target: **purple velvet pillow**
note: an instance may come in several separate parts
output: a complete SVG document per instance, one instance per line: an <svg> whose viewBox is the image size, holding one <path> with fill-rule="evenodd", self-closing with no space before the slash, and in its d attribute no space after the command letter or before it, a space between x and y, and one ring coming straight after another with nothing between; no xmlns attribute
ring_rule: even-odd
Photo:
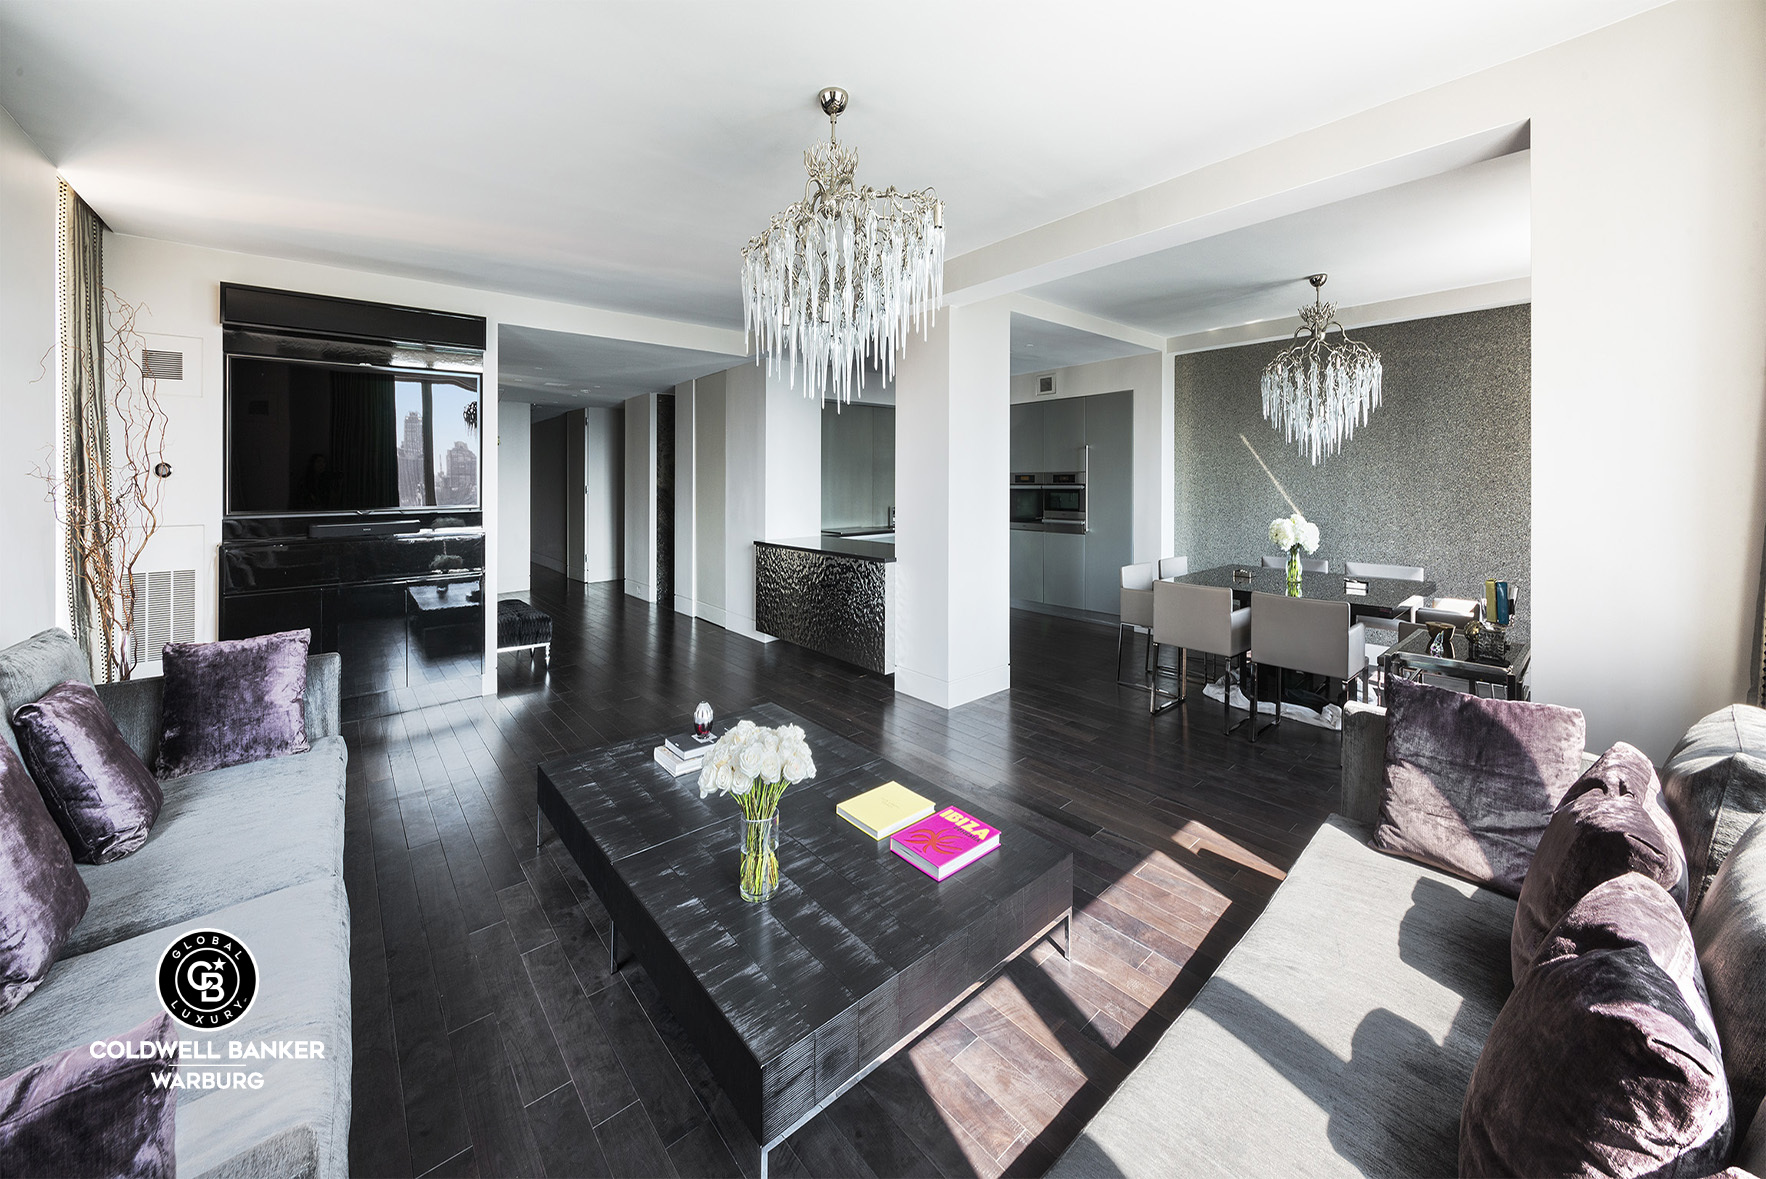
<svg viewBox="0 0 1766 1179"><path fill-rule="evenodd" d="M162 1014L136 1027L116 1042L133 1046L135 1058L94 1056L91 1043L83 1043L0 1080L0 1175L127 1176L133 1179L170 1179L175 1173L174 1141L177 1088L155 1084L153 1076L177 1068L155 1050L142 1050L142 1043L172 1043L177 1040L170 1016Z"/></svg>
<svg viewBox="0 0 1766 1179"><path fill-rule="evenodd" d="M1599 883L1636 871L1656 881L1684 906L1688 884L1686 861L1677 831L1667 813L1653 763L1637 748L1622 742L1613 746L1573 785L1546 827L1522 886L1511 937L1511 969L1517 986L1549 931L1569 909Z"/></svg>
<svg viewBox="0 0 1766 1179"><path fill-rule="evenodd" d="M1486 699L1399 679L1388 686L1389 716L1386 755L1387 783L1381 799L1381 818L1371 842L1376 849L1410 858L1517 897L1534 851L1554 809L1579 775L1586 728L1580 711L1550 704Z"/></svg>
<svg viewBox="0 0 1766 1179"><path fill-rule="evenodd" d="M198 644L167 643L163 652L164 685L163 724L157 771L163 779L308 751L310 747L305 728L304 699L311 631L301 630L237 640Z"/></svg>
<svg viewBox="0 0 1766 1179"><path fill-rule="evenodd" d="M71 680L55 687L35 702L19 708L13 719L27 767L78 861L97 864L119 859L145 843L164 800L157 780L127 743L91 685Z"/></svg>
<svg viewBox="0 0 1766 1179"><path fill-rule="evenodd" d="M18 755L8 745L0 744L0 1016L14 1008L41 983L71 932L85 913L89 902L88 889L77 870L69 848Z"/></svg>
<svg viewBox="0 0 1766 1179"><path fill-rule="evenodd" d="M1734 1127L1729 1089L1691 935L1679 906L1660 885L1635 872L1597 885L1563 916L1542 944L1532 966L1499 1013L1472 1074L1462 1109L1459 1164L1461 1176L1603 1175L1706 1176L1727 1164Z"/></svg>

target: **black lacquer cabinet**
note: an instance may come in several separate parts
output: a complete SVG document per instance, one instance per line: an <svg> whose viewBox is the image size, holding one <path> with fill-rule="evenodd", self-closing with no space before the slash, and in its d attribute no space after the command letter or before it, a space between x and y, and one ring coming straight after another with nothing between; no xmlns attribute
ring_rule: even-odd
<svg viewBox="0 0 1766 1179"><path fill-rule="evenodd" d="M484 665L484 536L480 529L457 529L380 537L337 539L270 538L228 540L220 548L220 637L230 639L304 628L313 631L313 651L334 651L343 655L342 692L351 716L369 715L476 693Z"/></svg>

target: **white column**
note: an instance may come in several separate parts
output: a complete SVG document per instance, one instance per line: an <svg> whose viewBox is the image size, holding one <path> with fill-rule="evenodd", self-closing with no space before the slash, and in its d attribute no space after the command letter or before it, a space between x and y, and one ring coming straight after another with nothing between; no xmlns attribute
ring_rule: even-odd
<svg viewBox="0 0 1766 1179"><path fill-rule="evenodd" d="M1010 315L1004 303L997 300L942 310L929 338L912 337L900 358L896 381L896 455L898 623L896 690L948 709L1010 687L1008 485L1009 481Z"/></svg>
<svg viewBox="0 0 1766 1179"><path fill-rule="evenodd" d="M656 550L656 433L657 419L655 394L644 394L625 400L624 592L647 602L655 599Z"/></svg>
<svg viewBox="0 0 1766 1179"><path fill-rule="evenodd" d="M803 396L801 380L792 388L783 373L770 377L763 365L751 364L725 371L724 615L722 625L732 631L767 643L772 639L754 630L754 540L788 539L820 533L820 403Z"/></svg>
<svg viewBox="0 0 1766 1179"><path fill-rule="evenodd" d="M483 576L484 630L485 639L481 678L481 695L495 695L497 690L497 596L502 590L499 562L502 542L500 480L501 464L496 443L500 426L498 370L499 363L498 325L495 319L489 319L487 325L484 367L479 391L480 447L479 475L482 525L485 536L485 564Z"/></svg>
<svg viewBox="0 0 1766 1179"><path fill-rule="evenodd" d="M499 532L497 540L500 593L527 593L530 587L531 535L531 406L522 402L499 403L498 408L499 421L493 438L497 455L499 507L497 517Z"/></svg>

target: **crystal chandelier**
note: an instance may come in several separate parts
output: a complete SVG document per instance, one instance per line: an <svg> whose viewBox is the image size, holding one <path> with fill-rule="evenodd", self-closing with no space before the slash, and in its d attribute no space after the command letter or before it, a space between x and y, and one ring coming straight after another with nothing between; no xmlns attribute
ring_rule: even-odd
<svg viewBox="0 0 1766 1179"><path fill-rule="evenodd" d="M1379 354L1367 345L1349 339L1341 324L1336 321L1336 304L1322 301L1322 287L1329 276L1318 273L1307 278L1315 290L1315 306L1299 309L1303 327L1295 332L1297 341L1268 364L1261 378L1263 417L1315 465L1341 449L1358 424L1365 425L1381 400L1382 363ZM1334 345L1325 338L1332 327L1340 334Z"/></svg>
<svg viewBox="0 0 1766 1179"><path fill-rule="evenodd" d="M923 334L942 297L944 249L943 206L931 188L910 192L854 185L857 152L836 142L836 125L849 100L846 91L830 86L817 96L830 121L830 138L804 153L808 178L803 199L773 217L767 228L743 249L744 326L774 373L782 362L790 368L792 384L800 360L806 375L805 394L846 404L864 383L866 367L878 368L887 382L892 376L895 355L916 326Z"/></svg>

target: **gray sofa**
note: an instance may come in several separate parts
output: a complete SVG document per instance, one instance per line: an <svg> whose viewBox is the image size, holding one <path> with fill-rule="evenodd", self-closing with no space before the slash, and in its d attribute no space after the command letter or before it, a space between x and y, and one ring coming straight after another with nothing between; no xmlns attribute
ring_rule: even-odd
<svg viewBox="0 0 1766 1179"><path fill-rule="evenodd" d="M324 1060L270 1059L250 1063L264 1077L261 1089L180 1090L176 1120L176 1167L181 1176L346 1176L351 1070L350 916L342 878L346 749L339 729L339 656L327 653L310 658L304 708L310 752L163 781L164 804L147 843L121 861L78 867L91 893L88 911L41 986L0 1022L0 1077L74 1046L122 1035L162 1011L154 978L159 958L176 935L209 927L231 933L250 949L258 968L257 998L245 1016L216 1033L177 1028L180 1039L231 1041L315 1040L324 1042ZM0 704L6 715L67 679L89 680L83 657L66 632L48 631L0 652ZM158 747L162 680L99 685L96 690L134 750L152 767ZM0 724L0 737L17 745L9 724Z"/></svg>
<svg viewBox="0 0 1766 1179"><path fill-rule="evenodd" d="M1460 1110L1474 1064L1512 985L1509 948L1515 900L1368 846L1384 781L1385 713L1353 702L1344 710L1342 807L1310 841L1265 910L1189 1005L1049 1172L1052 1176L1456 1175ZM1766 1109L1737 1111L1738 1126L1754 1123L1736 1166L1766 1175Z"/></svg>

